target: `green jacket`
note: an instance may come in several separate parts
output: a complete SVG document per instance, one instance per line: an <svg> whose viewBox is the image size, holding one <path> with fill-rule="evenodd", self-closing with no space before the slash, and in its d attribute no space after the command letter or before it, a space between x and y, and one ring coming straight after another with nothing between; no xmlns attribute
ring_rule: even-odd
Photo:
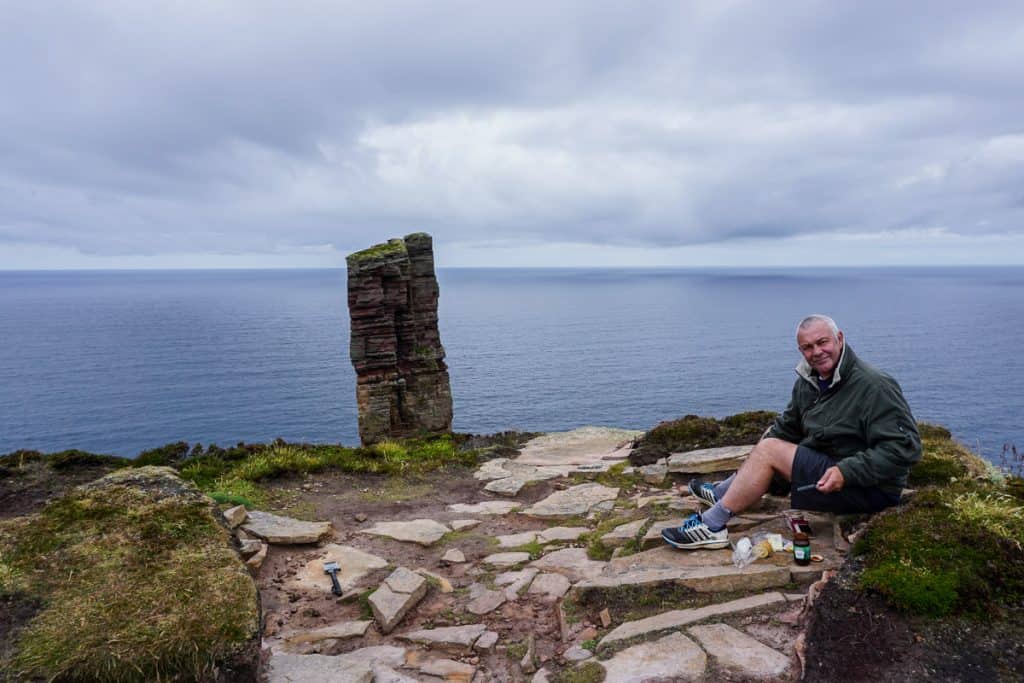
<svg viewBox="0 0 1024 683"><path fill-rule="evenodd" d="M768 435L805 446L835 458L847 485L874 487L898 496L905 486L909 468L921 458L921 443L915 420L897 382L887 374L858 359L847 343L829 387L823 394L819 391L817 375L805 361L795 368L800 377L793 386L791 402L769 430Z"/></svg>

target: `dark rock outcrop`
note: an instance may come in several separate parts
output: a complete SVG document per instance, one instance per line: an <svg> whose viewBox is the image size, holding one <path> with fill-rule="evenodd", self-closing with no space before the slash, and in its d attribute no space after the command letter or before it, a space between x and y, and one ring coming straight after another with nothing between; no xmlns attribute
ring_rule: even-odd
<svg viewBox="0 0 1024 683"><path fill-rule="evenodd" d="M434 271L432 238L424 233L413 233L402 239L395 239L348 256L348 300L351 322L350 356L357 375L357 399L360 437L364 445L388 439L451 431L452 401L444 349L440 341L437 313L439 291Z"/></svg>

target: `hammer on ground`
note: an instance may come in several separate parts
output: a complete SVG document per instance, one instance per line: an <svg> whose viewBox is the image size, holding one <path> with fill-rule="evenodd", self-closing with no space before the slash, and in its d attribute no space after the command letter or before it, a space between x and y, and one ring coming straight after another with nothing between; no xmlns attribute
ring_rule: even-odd
<svg viewBox="0 0 1024 683"><path fill-rule="evenodd" d="M337 577L337 573L340 569L338 563L333 561L324 564L324 572L330 575L332 583L332 593L337 596L342 595L342 589Z"/></svg>

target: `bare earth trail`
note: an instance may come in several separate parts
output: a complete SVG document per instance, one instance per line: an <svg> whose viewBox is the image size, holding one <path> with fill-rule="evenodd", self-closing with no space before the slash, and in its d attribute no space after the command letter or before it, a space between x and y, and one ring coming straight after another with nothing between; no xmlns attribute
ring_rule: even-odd
<svg viewBox="0 0 1024 683"><path fill-rule="evenodd" d="M800 568L782 551L739 570L731 562L731 550L683 552L665 547L658 532L698 506L697 500L675 494L658 468L623 472L623 461L634 433L603 428L582 429L539 437L525 444L517 458L486 461L477 471L439 471L415 480L324 473L277 483L278 493L295 504L280 514L331 523L331 531L316 544L271 543L257 575L265 618L264 649L266 681L544 681L575 675L580 680L633 681L656 680L798 680L801 671L799 635L807 588L842 560L845 544L830 516L809 516L814 532L811 549L825 561ZM767 499L760 509L734 520L732 539L760 531L786 533L785 499ZM343 595L334 596L323 564L338 561ZM683 457L663 464L679 472Z"/></svg>

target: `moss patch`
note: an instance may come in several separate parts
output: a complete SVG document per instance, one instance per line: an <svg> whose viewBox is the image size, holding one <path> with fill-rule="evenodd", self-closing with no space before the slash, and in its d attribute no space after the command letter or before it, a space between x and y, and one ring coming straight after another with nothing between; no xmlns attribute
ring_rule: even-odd
<svg viewBox="0 0 1024 683"><path fill-rule="evenodd" d="M918 426L922 439L922 459L912 467L908 479L908 485L915 487L934 485L946 485L958 479L986 477L991 468L981 459L964 446L953 439L949 431L941 427L920 422Z"/></svg>
<svg viewBox="0 0 1024 683"><path fill-rule="evenodd" d="M228 533L216 520L209 502L192 489L194 495L163 495L157 489L145 490L117 482L103 487L82 488L48 504L40 514L0 523L0 593L18 595L43 605L20 633L9 660L0 664L20 678L67 678L102 681L165 680L175 676L196 680L209 677L214 668L241 655L259 631L256 587L232 548Z"/></svg>
<svg viewBox="0 0 1024 683"><path fill-rule="evenodd" d="M357 263L369 260L380 259L395 256L403 256L407 255L406 245L404 240L400 238L395 238L387 241L387 242L374 245L366 249L353 253L346 257L346 261L350 263Z"/></svg>
<svg viewBox="0 0 1024 683"><path fill-rule="evenodd" d="M713 418L688 415L676 420L661 423L643 435L630 455L630 461L635 465L650 464L671 453L707 448L755 443L775 419L776 413L765 411L752 411L737 414L718 420Z"/></svg>
<svg viewBox="0 0 1024 683"><path fill-rule="evenodd" d="M948 488L927 490L918 494L909 505L877 517L854 550L865 555L865 569L861 579L862 585L883 595L895 606L910 613L939 616L957 613L981 617L996 614L1024 599L1024 521L1018 501L994 491Z"/></svg>
<svg viewBox="0 0 1024 683"><path fill-rule="evenodd" d="M600 683L605 680L606 673L603 667L595 662L587 662L575 667L568 667L559 672L552 677L553 683Z"/></svg>

